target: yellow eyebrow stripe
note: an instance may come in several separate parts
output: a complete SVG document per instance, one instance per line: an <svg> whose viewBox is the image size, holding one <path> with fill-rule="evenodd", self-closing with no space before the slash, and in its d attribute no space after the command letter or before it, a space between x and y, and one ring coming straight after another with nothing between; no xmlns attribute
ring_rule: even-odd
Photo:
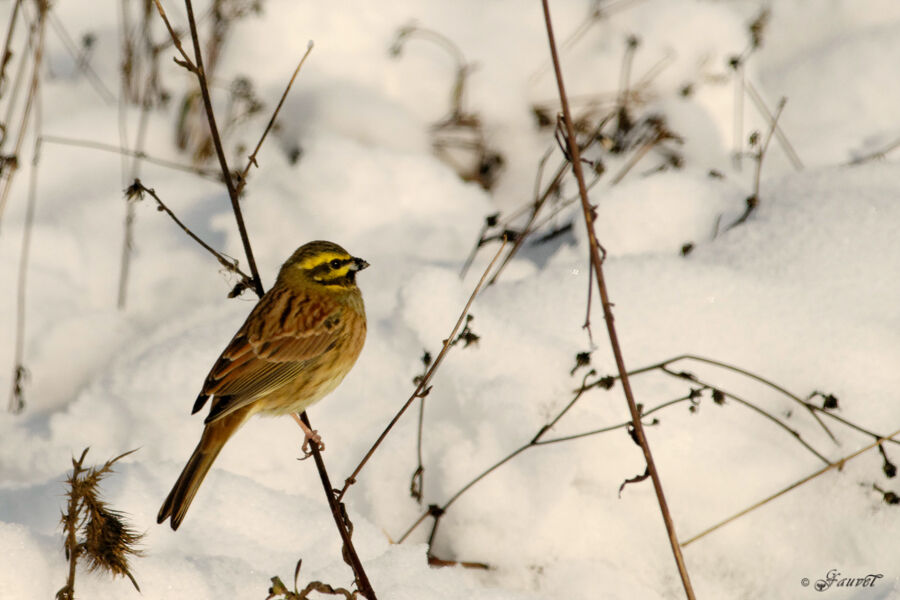
<svg viewBox="0 0 900 600"><path fill-rule="evenodd" d="M308 270L329 262L334 259L343 260L341 261L348 260L352 257L346 254L344 254L329 252L322 252L306 259L297 265L300 268L304 270Z"/></svg>

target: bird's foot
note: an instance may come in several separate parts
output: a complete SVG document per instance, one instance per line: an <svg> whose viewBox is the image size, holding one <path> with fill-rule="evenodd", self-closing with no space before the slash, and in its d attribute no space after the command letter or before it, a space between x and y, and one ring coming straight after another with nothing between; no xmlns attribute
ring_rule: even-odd
<svg viewBox="0 0 900 600"><path fill-rule="evenodd" d="M325 445L321 437L316 430L307 430L305 432L305 437L304 442L301 448L304 454L304 459L312 456L312 452L310 448L310 442L316 445L316 446L320 452L325 451Z"/></svg>
<svg viewBox="0 0 900 600"><path fill-rule="evenodd" d="M304 432L304 441L301 449L304 455L300 460L304 460L312 456L312 451L310 447L310 442L316 445L316 446L320 452L325 451L325 445L321 437L316 430L312 430L295 414L291 415Z"/></svg>

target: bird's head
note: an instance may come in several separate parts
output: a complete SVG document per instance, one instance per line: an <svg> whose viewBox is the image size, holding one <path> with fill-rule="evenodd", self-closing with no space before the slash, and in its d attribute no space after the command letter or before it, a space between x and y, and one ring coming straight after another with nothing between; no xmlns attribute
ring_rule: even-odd
<svg viewBox="0 0 900 600"><path fill-rule="evenodd" d="M332 290L356 288L355 276L357 272L368 267L369 263L362 259L351 255L339 245L326 241L312 241L297 249L281 268L278 278L288 284L303 283L324 286Z"/></svg>

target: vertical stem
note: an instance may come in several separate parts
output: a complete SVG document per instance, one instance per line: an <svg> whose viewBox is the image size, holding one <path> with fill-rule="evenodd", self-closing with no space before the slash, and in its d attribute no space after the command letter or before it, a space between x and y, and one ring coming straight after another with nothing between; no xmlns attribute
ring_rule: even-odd
<svg viewBox="0 0 900 600"><path fill-rule="evenodd" d="M345 558L350 564L356 578L357 586L361 594L369 600L376 600L376 596L354 547L346 524L343 518L339 502L335 494L335 490L332 486L317 444L312 442L310 446L331 511L343 542L343 550ZM300 414L300 418L307 427L312 429L310 422L305 411Z"/></svg>
<svg viewBox="0 0 900 600"><path fill-rule="evenodd" d="M741 57L734 60L738 61L734 64L735 92L734 98L733 133L734 138L733 141L734 146L732 159L735 167L739 172L741 170L744 144L743 135L743 121L744 75L742 62L743 58Z"/></svg>
<svg viewBox="0 0 900 600"><path fill-rule="evenodd" d="M426 396L422 395L420 399L419 413L418 418L417 441L417 457L418 463L417 468L413 476L411 491L416 492L415 484L418 483L418 495L417 500L421 503L424 493L424 466L422 450L423 448L423 437L424 415Z"/></svg>
<svg viewBox="0 0 900 600"><path fill-rule="evenodd" d="M12 57L11 45L18 13L22 0L15 0L12 11L6 37L2 58L0 58L0 98L2 98L3 92L3 83L5 79L6 66Z"/></svg>
<svg viewBox="0 0 900 600"><path fill-rule="evenodd" d="M140 178L140 169L149 119L149 115L151 104L151 97L154 92L155 82L154 72L156 68L156 55L150 57L151 64L147 71L144 91L140 98L141 112L136 137L132 163L124 184L128 184ZM132 250L133 250L135 210L135 202L129 199L126 204L126 215L124 225L124 236L121 259L118 295L118 306L120 310L125 308ZM123 154L123 167L128 159ZM120 101L120 111L124 108ZM152 47L148 50L152 53ZM120 112L121 116L125 112Z"/></svg>
<svg viewBox="0 0 900 600"><path fill-rule="evenodd" d="M124 221L124 230L120 266L119 283L117 297L117 308L122 310L126 307L127 287L130 270L131 255L133 248L133 224L135 217L135 213L134 202L129 199L126 203L126 215Z"/></svg>
<svg viewBox="0 0 900 600"><path fill-rule="evenodd" d="M19 268L17 285L16 328L14 355L14 371L12 387L9 402L9 411L15 413L21 412L24 407L24 402L22 394L22 382L25 376L24 363L24 347L26 312L26 296L27 276L34 216L36 207L36 191L38 166L41 147L41 139L38 131L33 153L28 197L22 242L19 260ZM40 106L35 114L36 121L40 122Z"/></svg>
<svg viewBox="0 0 900 600"><path fill-rule="evenodd" d="M688 599L693 600L695 596L677 538L673 522L665 498L660 478L655 465L631 388L614 324L614 320L603 274L599 246L594 230L594 219L592 209L588 199L577 141L572 118L568 102L554 37L549 9L548 0L542 0L543 9L551 55L555 72L568 140L568 148L571 155L572 166L578 185L582 208L590 246L590 256L595 275L611 346L630 413L635 434L643 452L665 524L674 558Z"/></svg>
<svg viewBox="0 0 900 600"><path fill-rule="evenodd" d="M198 33L191 0L185 0L185 4L189 23L194 51L198 80L211 133L217 156L223 175L224 182L227 188L253 281L254 290L260 298L264 293L263 287L258 271L239 203L239 198L224 152L212 108L212 104L202 60Z"/></svg>
<svg viewBox="0 0 900 600"><path fill-rule="evenodd" d="M34 49L31 81L20 127L18 131L14 148L11 154L15 157L19 155L27 131L32 109L37 97L40 80L40 71L43 61L46 18L49 7L44 0L39 0L37 9L38 14L35 22L32 26L37 38ZM2 217L11 188L14 175L17 169L16 164L12 162L0 175L0 219Z"/></svg>

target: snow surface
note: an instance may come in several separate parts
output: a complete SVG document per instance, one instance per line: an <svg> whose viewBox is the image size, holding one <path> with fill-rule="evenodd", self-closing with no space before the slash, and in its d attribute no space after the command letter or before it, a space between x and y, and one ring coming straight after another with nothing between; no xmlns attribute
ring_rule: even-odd
<svg viewBox="0 0 900 600"><path fill-rule="evenodd" d="M840 416L882 434L898 429L900 342L900 172L895 155L854 167L848 162L900 138L900 4L892 0L623 2L561 52L570 94L615 94L626 37L639 36L633 81L667 57L665 69L644 87L638 113L659 112L682 139L683 169L655 172L661 158L651 153L616 187L606 175L592 191L618 330L627 363L632 369L688 352L721 360L769 378L804 398L816 389L840 398ZM156 512L198 438L203 418L188 413L206 371L252 306L252 295L226 300L234 281L147 200L138 205L127 310L115 308L126 180L118 155L47 143L43 146L28 284L26 410L18 416L0 412L0 599L50 598L66 580L59 519L70 458L89 445L93 464L138 447L103 484L104 497L146 535L133 567L142 595L127 581L78 572L78 598L264 598L272 575L288 581L302 557L301 584L315 579L346 587L351 581L313 464L298 462L300 435L291 419L252 420L224 449L178 533L155 523ZM458 275L487 215L529 202L540 157L554 145L550 132L536 129L529 107L555 99L539 2L303 2L267 0L263 12L234 26L216 79L247 75L271 108L310 38L317 44L279 118L283 128L265 145L242 206L265 285L294 248L311 239L333 239L374 265L360 276L370 324L366 349L343 385L309 414L327 442L325 457L334 483L342 482L411 391L423 349L436 353L496 247L484 248L463 280ZM416 412L409 411L346 496L357 547L380 599L683 598L650 482L618 486L645 469L640 451L623 431L528 450L491 474L454 503L441 524L433 550L440 558L488 563L491 571L426 566L427 524L395 544L423 510L407 493L415 461ZM453 349L434 380L425 415L425 504L442 503L477 474L527 441L570 400L585 371L570 375L576 353L590 349L583 324L588 280L586 236L575 204L555 221L574 220L574 230L555 244L526 248L472 307L477 345ZM881 471L881 457L872 450L683 549L698 598L811 598L819 594L801 583L836 569L849 578L882 573L874 588L831 588L821 597L865 600L900 597L900 517L871 486L900 491ZM678 533L684 540L823 466L780 428L731 401L717 407L706 397L695 414L683 404L656 414L661 425L647 428ZM413 21L449 37L477 67L467 81L466 106L480 115L489 145L503 153L507 164L492 194L465 182L431 152L429 127L446 115L454 64L438 46L413 38L397 58L387 53L398 28ZM788 97L781 124L806 168L796 172L775 140L764 163L759 207L744 225L724 231L742 212L753 185L753 161L732 165L734 87L726 61L748 44L747 26L765 4L772 9L763 47L747 60L746 75L771 106ZM101 101L51 31L43 89L43 133L118 144L117 108ZM144 163L140 175L202 238L234 257L244 256L231 209L221 185ZM678 364L782 417L832 461L852 453L873 439L830 421L837 445L801 409L770 389L713 368ZM0 389L10 388L17 272L30 168L24 159L0 230ZM110 88L117 89L117 2L58 2L53 10L77 40L88 31L98 36L93 65ZM619 387L588 392L550 434L564 436L629 420ZM151 116L147 153L174 158L175 103ZM638 401L649 407L686 393L685 384L649 374L633 381ZM576 31L593 4L582 0L553 0L552 11L560 42ZM603 375L615 371L595 297L592 366ZM163 82L178 99L190 79L167 61ZM766 124L746 99L744 136ZM291 167L281 149L299 143L304 154ZM241 131L253 143L269 111ZM134 137L139 113L130 108L128 136ZM177 3L169 2L172 19L185 24ZM606 164L611 174L625 164L620 157ZM686 241L696 244L688 258L679 253Z"/></svg>

